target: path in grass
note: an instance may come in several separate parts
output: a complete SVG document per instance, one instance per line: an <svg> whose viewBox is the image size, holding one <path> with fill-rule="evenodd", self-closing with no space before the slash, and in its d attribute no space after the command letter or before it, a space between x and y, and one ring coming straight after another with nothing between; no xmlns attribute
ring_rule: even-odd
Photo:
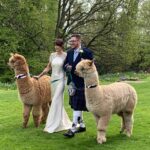
<svg viewBox="0 0 150 150"><path fill-rule="evenodd" d="M139 98L137 107L135 113L135 121L134 126L133 135L130 139L123 135L119 135L120 125L120 118L116 116L113 116L110 122L107 133L107 143L103 145L98 145L96 142L96 128L95 121L91 113L88 112L84 113L84 119L86 123L87 128L87 132L76 135L73 139L66 139L62 136L63 132L51 134L44 133L43 131L44 125L41 125L40 128L36 129L33 124L32 118L30 118L29 126L26 130L21 127L22 121L22 107L21 103L18 99L18 95L16 90L0 90L0 150L61 150L59 149L68 150L74 150L78 149L83 150L94 150L92 149L99 150L139 150L149 150L150 144L150 78L146 78L146 82L136 83L131 83L137 91ZM65 92L65 107L70 117L72 117L72 111L68 104L68 98Z"/></svg>

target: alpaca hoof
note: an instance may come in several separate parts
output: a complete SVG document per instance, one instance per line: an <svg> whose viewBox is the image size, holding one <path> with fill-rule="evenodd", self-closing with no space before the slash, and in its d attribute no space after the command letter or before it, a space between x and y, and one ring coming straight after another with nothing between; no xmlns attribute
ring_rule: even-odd
<svg viewBox="0 0 150 150"><path fill-rule="evenodd" d="M23 123L22 127L25 128L27 128L27 125Z"/></svg>
<svg viewBox="0 0 150 150"><path fill-rule="evenodd" d="M35 125L36 128L40 127L38 126L40 125Z"/></svg>
<svg viewBox="0 0 150 150"><path fill-rule="evenodd" d="M127 132L125 133L127 137L131 137L131 133L129 132Z"/></svg>
<svg viewBox="0 0 150 150"><path fill-rule="evenodd" d="M125 133L127 137L131 137L131 132L129 131L125 131Z"/></svg>
<svg viewBox="0 0 150 150"><path fill-rule="evenodd" d="M40 123L34 125L36 126L34 127L38 128L40 125Z"/></svg>
<svg viewBox="0 0 150 150"><path fill-rule="evenodd" d="M120 134L123 134L124 132L124 130L120 130Z"/></svg>
<svg viewBox="0 0 150 150"><path fill-rule="evenodd" d="M43 120L39 123L41 124L45 124L46 122L46 120Z"/></svg>
<svg viewBox="0 0 150 150"><path fill-rule="evenodd" d="M102 136L98 138L97 139L98 144L102 144L106 142L106 138L103 136Z"/></svg>

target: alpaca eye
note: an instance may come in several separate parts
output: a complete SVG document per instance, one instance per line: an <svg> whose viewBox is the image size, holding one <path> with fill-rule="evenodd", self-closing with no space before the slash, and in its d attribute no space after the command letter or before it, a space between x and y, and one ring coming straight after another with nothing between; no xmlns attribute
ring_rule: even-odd
<svg viewBox="0 0 150 150"><path fill-rule="evenodd" d="M16 61L12 60L9 62L13 63Z"/></svg>
<svg viewBox="0 0 150 150"><path fill-rule="evenodd" d="M84 67L82 67L81 70L82 72L84 69Z"/></svg>

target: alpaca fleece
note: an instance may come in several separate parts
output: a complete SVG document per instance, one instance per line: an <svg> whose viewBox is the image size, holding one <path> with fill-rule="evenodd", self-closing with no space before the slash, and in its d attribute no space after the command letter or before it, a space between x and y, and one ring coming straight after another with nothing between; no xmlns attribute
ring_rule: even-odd
<svg viewBox="0 0 150 150"><path fill-rule="evenodd" d="M133 114L137 101L137 95L135 89L130 85L126 83L113 83L109 85L99 85L99 78L96 67L95 66L92 60L81 60L76 67L76 72L77 72L79 76L84 78L85 86L86 105L89 111L92 112L96 120L97 126L97 142L101 144L105 142L106 142L106 130L110 119L113 113L114 114L118 114L122 119L121 133L125 133L128 137L130 137L132 133L133 123Z"/></svg>
<svg viewBox="0 0 150 150"><path fill-rule="evenodd" d="M45 122L47 118L48 113L50 104L51 102L51 94L50 81L50 77L46 75L43 76L37 80L33 78L31 78L29 74L29 70L28 65L24 56L17 54L11 54L11 56L8 63L11 68L14 69L16 77L20 75L25 75L23 76L25 77L16 79L17 86L19 93L19 95L23 103L23 108L24 106L23 113L23 127L26 128L29 119L30 113L32 110L33 119L36 127L38 127L40 123L41 122Z"/></svg>

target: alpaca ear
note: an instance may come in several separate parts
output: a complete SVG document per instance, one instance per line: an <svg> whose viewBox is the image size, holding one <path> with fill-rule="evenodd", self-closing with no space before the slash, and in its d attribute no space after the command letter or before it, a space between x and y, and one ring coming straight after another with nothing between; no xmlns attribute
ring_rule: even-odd
<svg viewBox="0 0 150 150"><path fill-rule="evenodd" d="M18 56L18 53L14 53L14 55L12 55L16 58L18 58L19 54Z"/></svg>
<svg viewBox="0 0 150 150"><path fill-rule="evenodd" d="M10 53L10 56L14 56L14 53Z"/></svg>
<svg viewBox="0 0 150 150"><path fill-rule="evenodd" d="M81 58L81 61L86 59Z"/></svg>
<svg viewBox="0 0 150 150"><path fill-rule="evenodd" d="M92 66L94 62L94 59L89 62L89 66Z"/></svg>

